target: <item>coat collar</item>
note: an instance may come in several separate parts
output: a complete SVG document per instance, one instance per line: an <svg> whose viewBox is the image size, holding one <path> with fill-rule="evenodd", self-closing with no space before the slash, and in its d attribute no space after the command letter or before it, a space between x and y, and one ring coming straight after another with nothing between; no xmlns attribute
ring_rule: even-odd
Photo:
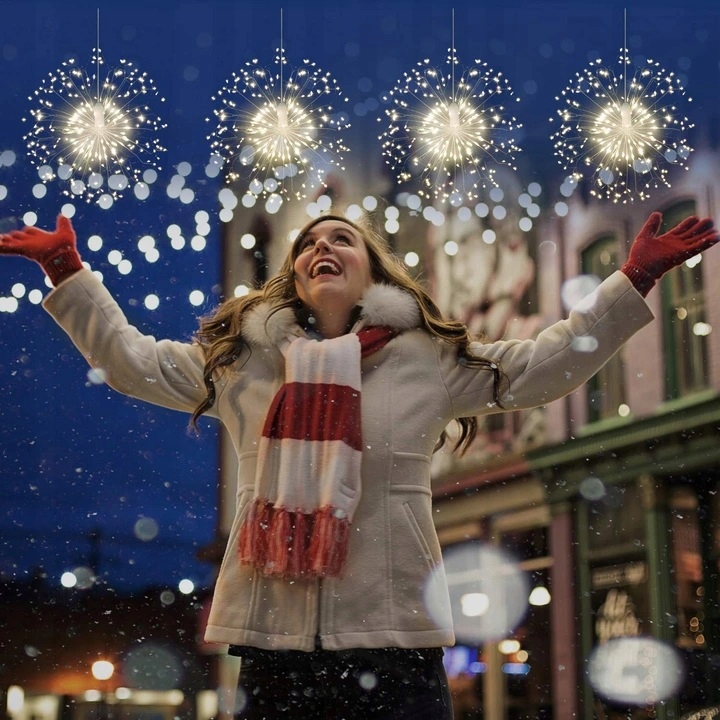
<svg viewBox="0 0 720 720"><path fill-rule="evenodd" d="M410 294L396 286L377 283L369 287L358 304L360 311L359 318L351 330L355 332L366 326L379 325L387 326L400 330L406 330L420 326L421 314L416 301ZM285 341L305 334L299 325L293 309L285 308L273 313L273 304L262 302L248 311L242 322L242 335L249 343L265 347L279 346Z"/></svg>

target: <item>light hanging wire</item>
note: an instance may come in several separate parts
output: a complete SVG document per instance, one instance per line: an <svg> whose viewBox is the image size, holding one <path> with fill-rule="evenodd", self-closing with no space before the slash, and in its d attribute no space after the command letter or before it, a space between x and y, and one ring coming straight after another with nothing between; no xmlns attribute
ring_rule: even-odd
<svg viewBox="0 0 720 720"><path fill-rule="evenodd" d="M103 79L101 74L104 63L100 46L100 13L97 9L97 47L93 49L92 70L86 70L78 66L75 58L63 63L59 69L49 74L29 99L33 104L30 111L34 126L24 137L31 161L37 166L40 179L46 184L57 179L65 182L63 193L90 201L94 201L106 210L131 184L140 182L141 173L147 169L160 170L160 155L165 149L160 143L157 133L166 126L147 103L148 96L159 95L151 78L128 61L121 59L117 68L107 70Z"/></svg>
<svg viewBox="0 0 720 720"><path fill-rule="evenodd" d="M244 205L251 206L259 196L266 198L266 210L276 213L286 196L301 199L317 187L326 186L327 173L334 167L343 168L344 153L349 152L341 137L342 131L350 127L349 114L343 107L349 101L342 93L335 79L308 59L292 70L286 80L283 72L286 64L281 9L281 42L275 58L276 70L265 69L255 58L233 74L212 98L216 105L213 112L217 125L208 138L211 144L211 162L223 165L226 182L242 184Z"/></svg>
<svg viewBox="0 0 720 720"><path fill-rule="evenodd" d="M684 165L692 150L686 138L686 132L693 127L680 108L683 101L690 102L678 77L672 72L667 72L650 58L635 66L630 58L627 46L627 19L625 10L624 27L624 42L618 62L621 68L617 74L599 59L575 77L557 99L561 103L557 113L561 127L551 136L560 165L571 172L565 183L576 183L585 178L590 181L590 195L623 203L646 199L654 187L669 186L668 174L671 167ZM631 67L632 76L628 84Z"/></svg>
<svg viewBox="0 0 720 720"><path fill-rule="evenodd" d="M456 53L453 9L451 42L446 63L450 66L449 70L436 69L426 58L404 75L384 99L391 105L385 112L389 122L388 128L378 137L382 142L382 152L400 183L415 181L420 187L414 189L421 198L445 200L456 206L478 198L478 189L496 185L494 177L497 165L506 165L515 170L515 153L520 151L514 140L521 126L507 110L506 104L512 101L513 91L502 73L493 71L486 63L476 59L472 66L462 70L456 83L456 67L459 63Z"/></svg>

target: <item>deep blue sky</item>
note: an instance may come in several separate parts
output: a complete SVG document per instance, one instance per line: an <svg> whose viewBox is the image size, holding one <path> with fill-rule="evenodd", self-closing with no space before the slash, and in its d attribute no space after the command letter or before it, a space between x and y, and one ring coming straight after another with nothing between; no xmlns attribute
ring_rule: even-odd
<svg viewBox="0 0 720 720"><path fill-rule="evenodd" d="M165 102L149 98L168 125L162 136L164 166L148 200L141 202L129 194L107 211L76 201L75 224L84 258L100 271L134 323L155 336L190 338L198 317L217 302L219 274L218 182L205 177L212 95L239 66L256 57L269 67L279 40L280 7L284 8L286 56L292 66L307 57L334 75L349 99L353 128L345 140L352 150L354 136L371 148L382 126L376 121L384 106L362 115L364 104L388 91L403 72L425 57L442 67L450 40L450 4L423 2L182 2L0 2L0 153L11 149L18 158L11 167L0 167L0 184L8 190L0 209L3 230L19 226L24 212L37 211L39 226L49 226L66 199L54 184L42 200L31 195L38 177L24 150L31 95L48 73L72 56L87 68L95 41L96 7L101 13L101 45L108 67L126 58L150 74ZM0 488L0 576L23 579L38 565L55 581L63 571L88 562L92 546L87 534L99 529L99 569L110 586L121 588L158 583L174 584L185 575L204 586L212 581L212 569L193 560L194 549L210 541L215 527L217 462L216 432L212 422L204 422L200 440L188 436L185 415L134 402L88 380L86 364L47 315L24 297L15 313L0 313ZM628 42L631 52L658 60L667 70L681 73L697 119L719 115L720 63L720 12L704 2L673 3L673 8L656 8L654 3L540 3L527 1L505 4L456 2L456 53L466 65L479 57L506 75L520 101L512 110L523 124L521 167L545 185L547 168L557 168L549 139L556 95L596 56L613 66L623 38L623 6L628 9ZM0 297L8 297L15 282L44 289L40 268L23 260L3 257L0 261ZM198 210L209 212L211 229L206 250L169 250L166 228L176 222L189 240ZM181 161L193 166L187 181L197 194L190 206L168 198L164 189ZM154 235L161 247L161 261L149 265L135 246L144 234ZM143 516L157 521L159 534L145 543L134 537L134 524ZM105 259L110 248L122 250L135 269L123 277ZM104 250L93 255L84 243L94 233L104 237ZM142 300L151 291L162 297L159 310L146 310ZM190 290L203 290L207 300L199 309L187 301ZM382 163L379 141L363 162Z"/></svg>

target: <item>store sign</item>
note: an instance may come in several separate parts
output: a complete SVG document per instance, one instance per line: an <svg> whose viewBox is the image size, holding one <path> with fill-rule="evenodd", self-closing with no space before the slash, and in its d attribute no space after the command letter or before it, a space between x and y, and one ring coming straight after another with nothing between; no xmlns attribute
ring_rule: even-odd
<svg viewBox="0 0 720 720"><path fill-rule="evenodd" d="M595 619L594 627L596 643L603 644L614 638L633 637L641 635L643 625L648 619L647 611L649 607L647 582L648 576L646 562L629 562L593 568L591 573L592 602Z"/></svg>
<svg viewBox="0 0 720 720"><path fill-rule="evenodd" d="M599 608L595 624L596 635L599 643L604 643L613 638L636 636L640 634L640 622L636 616L635 607L630 596L625 590L613 588L608 591L605 601Z"/></svg>
<svg viewBox="0 0 720 720"><path fill-rule="evenodd" d="M596 568L592 570L591 580L592 588L597 589L630 585L638 585L647 581L647 565L643 562L630 562L621 564Z"/></svg>
<svg viewBox="0 0 720 720"><path fill-rule="evenodd" d="M715 706L703 709L682 717L681 720L715 720L720 717L720 706Z"/></svg>

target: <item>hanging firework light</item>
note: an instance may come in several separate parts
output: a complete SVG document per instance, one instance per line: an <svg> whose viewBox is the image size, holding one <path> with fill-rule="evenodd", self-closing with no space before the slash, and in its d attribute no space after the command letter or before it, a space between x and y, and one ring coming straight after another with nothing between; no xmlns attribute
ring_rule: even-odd
<svg viewBox="0 0 720 720"><path fill-rule="evenodd" d="M648 59L636 66L630 61L626 41L618 61L620 68L617 73L603 65L599 58L575 78L556 100L562 103L557 112L561 126L551 137L560 163L577 182L587 175L591 181L590 194L622 203L647 198L651 190L662 185L669 187L668 172L671 167L684 165L692 150L685 137L686 131L693 127L678 107L686 94L675 73L664 71L657 62Z"/></svg>
<svg viewBox="0 0 720 720"><path fill-rule="evenodd" d="M335 79L308 59L287 75L285 54L282 39L282 15L281 11L281 45L275 56L275 69L265 69L255 58L233 74L212 99L217 105L213 112L218 125L208 137L211 143L212 161L223 163L227 182L247 182L247 193L254 197L265 196L272 205L281 205L283 195L303 199L311 189L324 185L329 168L342 166L344 155L348 150L341 139L341 131L349 127L349 114L341 108L348 100L342 93Z"/></svg>
<svg viewBox="0 0 720 720"><path fill-rule="evenodd" d="M92 71L79 67L74 59L64 62L58 70L51 72L29 99L35 104L29 111L35 124L24 137L31 161L36 165L42 182L47 183L58 178L66 182L63 193L76 197L83 197L89 202L96 198L101 206L109 207L131 183L138 182L143 171L149 168L159 169L159 156L164 150L157 137L157 131L166 127L147 104L147 95L158 95L154 82L130 62L121 59L117 68L102 71L104 63L99 45L99 23L98 19L98 47L92 51Z"/></svg>
<svg viewBox="0 0 720 720"><path fill-rule="evenodd" d="M392 104L385 112L390 121L388 128L378 137L382 142L382 152L401 184L418 178L420 186L416 191L421 197L448 200L454 205L477 198L477 189L496 185L494 178L496 164L507 165L514 169L514 154L520 150L515 143L516 131L522 127L507 111L506 106L514 94L506 78L478 59L471 67L460 71L456 83L456 68L459 64L455 50L453 13L453 40L446 63L450 67L445 71L433 67L428 59L419 62L410 72L406 72L385 99Z"/></svg>

